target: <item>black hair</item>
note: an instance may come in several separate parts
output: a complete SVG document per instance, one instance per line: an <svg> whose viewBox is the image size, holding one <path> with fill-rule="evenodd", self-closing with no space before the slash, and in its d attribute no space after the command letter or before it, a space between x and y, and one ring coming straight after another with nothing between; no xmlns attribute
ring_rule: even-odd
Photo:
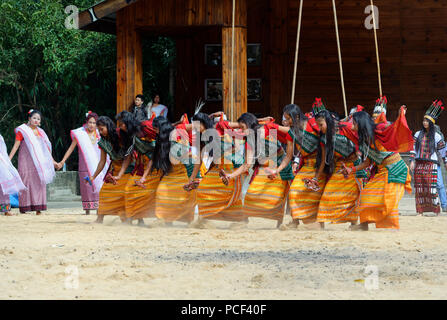
<svg viewBox="0 0 447 320"><path fill-rule="evenodd" d="M316 120L320 119L324 119L326 123L327 129L325 136L326 140L324 146L326 153L324 171L327 174L331 175L334 171L335 162L334 161L334 147L335 127L335 123L333 113L327 110L322 110L317 114L315 118ZM321 144L318 144L318 147L316 163L316 168L319 168L322 160L322 148ZM320 132L320 137L322 134Z"/></svg>
<svg viewBox="0 0 447 320"><path fill-rule="evenodd" d="M365 151L369 146L373 146L376 150L378 149L375 142L375 133L376 125L372 119L369 114L364 111L360 111L353 114L353 119L357 125L358 131L359 143L359 147L363 146ZM366 159L366 154L364 154L362 159Z"/></svg>
<svg viewBox="0 0 447 320"><path fill-rule="evenodd" d="M195 121L199 121L204 126L206 130L213 129L214 129L214 123L212 119L210 118L208 114L200 112L199 112L193 116L192 120ZM209 155L213 157L213 150L207 150L211 147L212 144L207 145L205 145L205 141L200 141L200 145L201 149L206 148L204 150L208 152L209 151ZM208 141L212 143L213 139L212 135Z"/></svg>
<svg viewBox="0 0 447 320"><path fill-rule="evenodd" d="M139 121L135 117L133 114L127 111L123 111L116 115L116 120L117 120L125 124L126 128L126 131L120 129L120 140L125 150L129 149L133 143L134 136L139 134L141 129L141 125Z"/></svg>
<svg viewBox="0 0 447 320"><path fill-rule="evenodd" d="M290 105L286 105L283 109L283 113L287 113L292 119L291 129L297 138L300 136L300 129L302 124L306 119L306 117L298 105L294 104L288 104Z"/></svg>
<svg viewBox="0 0 447 320"><path fill-rule="evenodd" d="M144 100L144 95L143 94L140 94L136 95L135 99L138 98L140 98L144 103L145 98Z"/></svg>
<svg viewBox="0 0 447 320"><path fill-rule="evenodd" d="M30 118L35 114L39 114L42 119L42 114L39 110L33 109L33 110L29 112L28 117L29 118Z"/></svg>
<svg viewBox="0 0 447 320"><path fill-rule="evenodd" d="M244 123L247 127L247 129L250 129L254 131L254 142L253 140L254 146L252 146L254 151L254 156L256 160L258 158L257 141L257 130L262 127L261 126L258 121L254 114L250 113L243 113L237 120L238 123ZM247 142L249 142L248 139Z"/></svg>
<svg viewBox="0 0 447 320"><path fill-rule="evenodd" d="M420 150L422 140L424 136L427 136L429 144L429 151L431 156L436 150L435 149L435 137L436 129L432 121L429 120L424 118L424 120L428 121L429 125L428 132L422 125L422 128L416 141L415 147L415 151Z"/></svg>
<svg viewBox="0 0 447 320"><path fill-rule="evenodd" d="M119 137L117 132L115 123L108 117L106 116L100 116L97 121L97 126L105 126L107 129L108 133L107 137L105 137L101 135L102 138L109 141L112 145L114 151L118 153L120 149Z"/></svg>
<svg viewBox="0 0 447 320"><path fill-rule="evenodd" d="M289 115L292 119L292 123L290 126L291 129L294 134L296 139L297 139L300 143L302 138L301 131L301 127L305 120L306 122L306 117L304 113L303 113L298 105L294 104L288 104L290 105L286 105L283 109L283 113L285 113ZM293 144L293 153L294 157L296 155L295 146L295 141Z"/></svg>
<svg viewBox="0 0 447 320"><path fill-rule="evenodd" d="M171 144L170 139L170 135L174 128L172 124L168 120L162 116L157 116L153 121L153 127L158 129L159 131L156 137L156 146L155 146L153 162L152 170L155 169L162 170L164 174L168 174L172 168L172 164L169 157Z"/></svg>
<svg viewBox="0 0 447 320"><path fill-rule="evenodd" d="M210 117L205 113L199 112L193 116L192 119L194 121L198 121L202 124L204 125L205 129L209 129L214 127L214 124Z"/></svg>
<svg viewBox="0 0 447 320"><path fill-rule="evenodd" d="M156 92L156 94L155 92L152 96L152 102L154 100L156 96L160 96L159 97L161 101L161 97L160 94Z"/></svg>

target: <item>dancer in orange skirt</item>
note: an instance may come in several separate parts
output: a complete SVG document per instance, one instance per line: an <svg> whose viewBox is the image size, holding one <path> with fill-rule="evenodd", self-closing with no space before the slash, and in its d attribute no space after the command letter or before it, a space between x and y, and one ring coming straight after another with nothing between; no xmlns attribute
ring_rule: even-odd
<svg viewBox="0 0 447 320"><path fill-rule="evenodd" d="M350 222L353 226L357 222L358 216L355 210L359 201L360 192L363 186L362 177L357 175L343 176L341 171L344 166L353 167L361 162L357 155L354 143L347 138L339 128L347 125L341 122L336 126L331 115L328 111L322 111L316 115L316 121L322 133L322 142L326 149L327 159L326 172L330 177L325 186L318 209L317 220L320 224L322 229L324 229L324 223L328 222L336 224Z"/></svg>
<svg viewBox="0 0 447 320"><path fill-rule="evenodd" d="M117 117L120 125L120 129L128 135L132 140L132 148L133 146L132 158L135 162L135 168L132 172L125 187L125 209L127 222L131 225L133 220L138 220L138 225L144 225L143 218L155 216L155 194L160 178L157 170L149 175L152 165L152 158L155 147L155 141L156 133L152 126L152 122L154 117L141 123L135 119L134 115L126 111L122 111Z"/></svg>
<svg viewBox="0 0 447 320"><path fill-rule="evenodd" d="M375 223L376 228L384 228L399 229L399 218L398 205L404 194L404 189L411 193L411 179L408 168L398 152L390 151L386 151L391 149L387 144L391 141L395 141L398 136L390 137L384 139L376 125L368 114L364 111L353 114L353 125L352 130L358 134L358 145L364 160L362 164L348 168L347 167L342 170L344 175L349 175L367 167L373 162L376 166L376 172L361 192L359 204L356 211L360 218L360 225L351 226L351 230L368 230L369 223ZM405 108L401 108L400 115L396 125L405 121Z"/></svg>
<svg viewBox="0 0 447 320"><path fill-rule="evenodd" d="M111 162L108 172L105 178L105 182L102 187L99 194L99 205L96 223L102 223L105 215L115 215L120 217L123 222L126 220L125 212L125 187L133 169L133 166L129 166L128 162L132 160L130 153L131 147L124 143L123 135L110 118L102 115L97 121L97 125L101 138L98 142L101 152L100 160L97 168L94 174L86 179L85 183L92 183L100 174L106 164L107 155L109 155Z"/></svg>
<svg viewBox="0 0 447 320"><path fill-rule="evenodd" d="M187 119L182 123L178 125L174 128L170 122L165 118L160 116L155 118L153 122L153 126L157 132L156 144L154 154L154 162L153 169L157 169L161 171L163 176L156 190L155 203L155 214L158 219L157 225L172 225L172 221L180 221L189 223L193 221L196 202L196 190L187 191L182 187L190 183L190 178L194 179L198 176L193 176L194 167L194 163L192 155L192 130L186 127L187 123Z"/></svg>
<svg viewBox="0 0 447 320"><path fill-rule="evenodd" d="M245 221L246 217L242 212L242 177L240 176L232 180L226 185L222 185L220 176L222 171L227 172L233 171L243 164L243 155L241 156L239 151L243 140L239 139L233 139L235 134L230 122L223 120L223 112L211 114L209 118L220 117L219 121L214 128L208 130L215 130L213 136L217 140L207 146L212 146L212 155L205 149L205 156L202 156L202 163L206 163L207 159L212 159L209 169L201 180L197 188L197 200L199 216L198 219L192 226L198 228L207 228L211 227L209 220L215 220L237 222ZM202 120L201 125L206 122Z"/></svg>
<svg viewBox="0 0 447 320"><path fill-rule="evenodd" d="M294 104L284 107L283 114L287 122L292 124L291 128L283 127L279 127L279 131L288 131L294 142L294 146L300 157L300 167L290 187L289 196L289 200L292 217L292 223L280 225L280 230L296 229L301 221L305 224L308 224L316 222L319 204L324 188L326 181L326 175L323 171L325 162L321 161L320 165L317 168L317 150L320 143L320 130L314 118L309 118L303 114L300 108ZM317 99L313 105L313 116L325 108L320 99ZM327 156L322 153L322 160ZM325 154L325 148L321 149Z"/></svg>
<svg viewBox="0 0 447 320"><path fill-rule="evenodd" d="M290 182L293 178L292 168L290 164L293 151L292 139L288 133L283 133L279 130L279 125L272 122L260 126L255 116L249 113L245 113L238 120L240 126L243 132L247 132L250 128L255 135L253 137L247 136L247 156L244 165L231 174L223 174L222 180L225 184L247 171L251 165L254 170L243 204L243 215L250 217L260 217L277 221L277 227L281 225L284 215L286 201ZM286 153L282 147L281 143L287 144L288 153ZM262 139L262 142L257 142L258 139Z"/></svg>

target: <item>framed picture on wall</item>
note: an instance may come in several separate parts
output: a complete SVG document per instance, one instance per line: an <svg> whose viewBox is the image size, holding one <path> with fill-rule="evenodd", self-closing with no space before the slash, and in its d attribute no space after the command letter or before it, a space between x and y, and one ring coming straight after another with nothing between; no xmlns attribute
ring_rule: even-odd
<svg viewBox="0 0 447 320"><path fill-rule="evenodd" d="M211 66L222 66L222 44L205 44L205 64ZM247 44L247 66L261 66L261 44L257 43L252 44Z"/></svg>
<svg viewBox="0 0 447 320"><path fill-rule="evenodd" d="M250 101L258 101L262 99L262 83L261 79L247 79L247 99Z"/></svg>
<svg viewBox="0 0 447 320"><path fill-rule="evenodd" d="M257 43L259 44L248 44L247 47L247 65L250 66L260 66L261 64L261 44Z"/></svg>
<svg viewBox="0 0 447 320"><path fill-rule="evenodd" d="M222 64L222 45L218 44L205 44L205 63L206 65L215 66L221 66Z"/></svg>
<svg viewBox="0 0 447 320"><path fill-rule="evenodd" d="M222 79L206 79L205 82L205 96L207 101L222 101L223 99Z"/></svg>

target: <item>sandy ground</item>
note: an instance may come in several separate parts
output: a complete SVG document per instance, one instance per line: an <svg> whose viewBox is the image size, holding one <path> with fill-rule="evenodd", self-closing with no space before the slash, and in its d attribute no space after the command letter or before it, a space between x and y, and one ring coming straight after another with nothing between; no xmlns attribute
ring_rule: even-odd
<svg viewBox="0 0 447 320"><path fill-rule="evenodd" d="M326 231L303 229L295 231L280 231L275 229L275 222L261 219L251 219L247 229L238 230L228 229L229 222L214 222L215 229L190 229L180 222L169 228L153 228L123 225L114 217L106 217L104 225L92 224L97 215L85 216L79 208L51 209L41 216L27 214L10 217L0 216L0 299L390 299L447 299L447 217L401 216L401 231L371 229L368 233L347 231L347 225L329 225ZM373 275L365 272L367 265L378 270L377 283ZM153 220L146 219L147 225Z"/></svg>

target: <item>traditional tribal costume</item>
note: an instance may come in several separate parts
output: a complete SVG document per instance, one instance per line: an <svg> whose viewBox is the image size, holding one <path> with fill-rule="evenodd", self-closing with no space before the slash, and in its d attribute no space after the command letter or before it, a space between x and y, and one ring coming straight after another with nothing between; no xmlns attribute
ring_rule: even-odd
<svg viewBox="0 0 447 320"><path fill-rule="evenodd" d="M301 163L302 167L296 175L291 185L289 193L289 201L291 209L292 218L301 220L306 224L316 222L319 204L326 182L326 176L324 173L318 181L320 187L320 191L314 191L307 188L303 179L311 179L315 177L316 170L316 161L318 144L320 144L319 129L314 117L307 120L304 130L299 131L299 136L295 135L292 129L289 131L289 135L292 137L301 157ZM315 115L324 108L321 99L317 99L313 106L314 111L313 114Z"/></svg>
<svg viewBox="0 0 447 320"><path fill-rule="evenodd" d="M369 158L377 167L376 172L361 192L359 206L355 209L360 218L360 223L369 223L374 222L377 228L386 228L399 229L399 215L398 206L400 201L404 194L404 189L411 194L411 177L407 166L398 152L407 152L411 150L414 142L406 121L405 116L401 110L398 119L391 126L384 123L378 124L375 132L377 151L371 146L360 145L359 148L362 153L364 158ZM358 145L358 139L355 144ZM352 141L356 141L353 137Z"/></svg>
<svg viewBox="0 0 447 320"><path fill-rule="evenodd" d="M79 175L81 196L83 208L85 210L97 210L99 206L99 193L102 187L104 178L111 160L108 159L105 167L103 171L94 181L92 185L86 184L84 183L84 179L87 175L89 177L93 175L97 167L100 160L101 152L100 148L98 146L98 141L100 140L100 136L98 130L89 135L85 124L84 126L71 131L71 138L77 142L79 159L79 164L78 171Z"/></svg>
<svg viewBox="0 0 447 320"><path fill-rule="evenodd" d="M52 146L45 132L41 128L31 129L28 125L24 124L15 129L16 136L16 140L23 141L20 145L18 160L18 171L23 182L27 189L23 190L19 193L19 208L21 213L32 211L43 211L47 209L46 185L53 181L55 174L52 155L51 154Z"/></svg>
<svg viewBox="0 0 447 320"><path fill-rule="evenodd" d="M430 141L428 135L422 131L418 131L414 136L415 142L412 154L413 162L415 159L414 180L416 207L417 213L429 212L440 213L440 207L437 188L438 178L443 178L438 176L438 167L441 161L438 156L438 152L442 153L445 146L445 142L441 135L437 132L434 133L434 150L430 150ZM435 121L439 116L444 108L442 102L435 100L426 114L424 118L435 124ZM447 164L447 158L443 154L443 162ZM420 138L419 148L417 148L417 142Z"/></svg>
<svg viewBox="0 0 447 320"><path fill-rule="evenodd" d="M243 164L244 158L240 150L243 151L244 141L240 139L233 139L233 131L226 120L221 119L216 126L217 131L221 139L221 153L219 161L213 161L210 168L201 181L197 190L197 202L200 217L205 219L220 220L239 222L247 219L242 213L242 200L241 198L243 177L239 176L229 181L228 185L223 185L219 173L222 169L226 172L232 172Z"/></svg>
<svg viewBox="0 0 447 320"><path fill-rule="evenodd" d="M250 184L244 199L243 206L243 214L250 217L259 217L276 220L282 223L290 183L294 178L290 162L273 180L269 178L269 174L266 169L271 168L275 169L279 167L286 155L281 143L287 144L287 141L292 141L291 135L282 133L278 129L279 125L272 123L268 123L261 128L262 136L257 139L264 139L258 146L262 143L265 147L264 150L258 150L259 155L254 167L254 172L251 179ZM275 154L268 154L273 151ZM272 135L271 131L276 131Z"/></svg>
<svg viewBox="0 0 447 320"><path fill-rule="evenodd" d="M171 153L172 169L168 174L164 175L157 188L156 193L156 204L155 213L158 218L167 222L180 221L190 223L194 218L194 212L196 204L196 189L189 191L185 191L183 186L189 183L189 179L192 173L194 168L192 147L193 143L192 132L186 130L185 122L176 126L176 141L171 141Z"/></svg>
<svg viewBox="0 0 447 320"><path fill-rule="evenodd" d="M130 174L134 168L133 164L128 166L124 174L115 184L108 182L107 177L99 193L99 202L98 215L119 215L122 221L126 220L125 191L126 186L131 176ZM126 150L120 149L117 153L113 148L112 144L108 140L101 138L98 143L101 150L108 154L111 160L107 175L116 176L118 175L122 167L124 159L127 155ZM116 129L119 136L120 134L120 129Z"/></svg>
<svg viewBox="0 0 447 320"><path fill-rule="evenodd" d="M18 193L22 190L26 189L25 185L23 184L19 174L15 167L12 164L8 156L6 146L3 138L0 134L0 168L1 166L0 175L0 212L2 213L9 212L11 208L10 204L9 195Z"/></svg>
<svg viewBox="0 0 447 320"><path fill-rule="evenodd" d="M156 170L147 176L144 183L145 188L144 188L135 184L143 177L144 170L152 159L155 146L156 133L152 126L152 124L154 117L149 120L144 121L141 123L142 129L142 136L140 137L135 136L133 145L136 155L136 163L135 168L128 180L125 190L125 196L126 218L139 219L150 217L155 217L155 194L162 175Z"/></svg>
<svg viewBox="0 0 447 320"><path fill-rule="evenodd" d="M343 163L348 167L356 166L361 162L357 155L354 143L348 139L344 134L343 136L342 131L334 135L334 156L335 166L334 171L325 186L323 194L320 201L317 218L317 222L330 222L334 223L355 222L359 219L355 211L359 201L360 192L363 186L361 171L358 172L357 175L351 175L344 177L340 171ZM323 144L326 136L322 135ZM343 126L342 122L339 126Z"/></svg>

